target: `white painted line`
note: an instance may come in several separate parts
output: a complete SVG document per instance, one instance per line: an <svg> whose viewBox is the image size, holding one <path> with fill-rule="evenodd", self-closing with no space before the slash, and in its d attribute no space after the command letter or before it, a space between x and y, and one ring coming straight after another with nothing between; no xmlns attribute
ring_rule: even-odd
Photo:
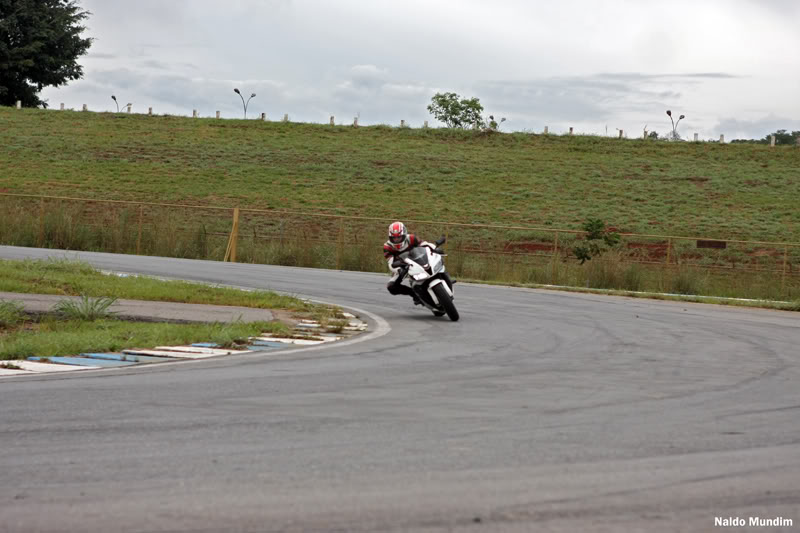
<svg viewBox="0 0 800 533"><path fill-rule="evenodd" d="M0 367L0 376L14 375L25 374L32 374L32 372L24 370L16 369L12 369Z"/></svg>
<svg viewBox="0 0 800 533"><path fill-rule="evenodd" d="M88 369L98 369L98 366L83 366L46 363L23 360L8 361L8 362L25 370L33 372L59 372L76 371Z"/></svg>
<svg viewBox="0 0 800 533"><path fill-rule="evenodd" d="M270 342L278 342L287 344L300 345L316 345L325 343L327 341L321 340L292 339L285 338L265 337L256 337L255 340Z"/></svg>
<svg viewBox="0 0 800 533"><path fill-rule="evenodd" d="M188 346L158 346L153 349L155 350L170 351L185 353L190 353L214 355L231 355L248 353L250 350L238 350Z"/></svg>
<svg viewBox="0 0 800 533"><path fill-rule="evenodd" d="M356 316L352 314L347 312L343 312L342 315L343 316L346 318L351 319L355 319L356 317Z"/></svg>
<svg viewBox="0 0 800 533"><path fill-rule="evenodd" d="M126 354L139 355L145 355L169 358L186 359L199 359L217 356L214 354L186 353L173 351L155 350L123 350L122 352Z"/></svg>

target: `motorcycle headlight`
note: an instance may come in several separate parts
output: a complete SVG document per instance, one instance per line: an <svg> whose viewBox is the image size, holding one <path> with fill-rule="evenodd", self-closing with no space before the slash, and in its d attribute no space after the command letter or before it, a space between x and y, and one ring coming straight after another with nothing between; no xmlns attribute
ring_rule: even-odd
<svg viewBox="0 0 800 533"><path fill-rule="evenodd" d="M415 280L420 281L425 279L430 276L425 272L421 272L412 276Z"/></svg>

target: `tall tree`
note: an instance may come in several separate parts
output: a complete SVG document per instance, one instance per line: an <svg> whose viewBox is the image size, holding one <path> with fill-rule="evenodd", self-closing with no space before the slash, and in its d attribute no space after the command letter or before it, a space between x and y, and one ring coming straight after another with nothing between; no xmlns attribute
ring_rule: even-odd
<svg viewBox="0 0 800 533"><path fill-rule="evenodd" d="M87 52L92 42L92 38L82 38L81 34L85 28L81 23L91 14L79 7L76 0L0 0L0 105L12 105L19 100L27 107L47 106L46 101L39 99L39 94L44 87L51 86L58 87L83 76L82 66L77 63L78 58Z"/></svg>

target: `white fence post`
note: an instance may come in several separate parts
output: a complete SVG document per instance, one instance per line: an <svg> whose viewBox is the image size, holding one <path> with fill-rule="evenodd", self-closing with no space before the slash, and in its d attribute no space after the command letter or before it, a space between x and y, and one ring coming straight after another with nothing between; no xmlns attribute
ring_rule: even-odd
<svg viewBox="0 0 800 533"><path fill-rule="evenodd" d="M63 110L65 109L65 105L66 104L62 103L60 105L60 110L64 111Z"/></svg>
<svg viewBox="0 0 800 533"><path fill-rule="evenodd" d="M405 127L405 120L401 119L400 127L402 128Z"/></svg>
<svg viewBox="0 0 800 533"><path fill-rule="evenodd" d="M623 137L623 131L621 128L619 131L619 139L622 139Z"/></svg>
<svg viewBox="0 0 800 533"><path fill-rule="evenodd" d="M775 135L771 135L770 138L770 146L773 147L774 147L776 142L776 138Z"/></svg>
<svg viewBox="0 0 800 533"><path fill-rule="evenodd" d="M573 127L570 127L569 130L569 135L573 135Z"/></svg>
<svg viewBox="0 0 800 533"><path fill-rule="evenodd" d="M698 133L694 133L694 142L698 142Z"/></svg>
<svg viewBox="0 0 800 533"><path fill-rule="evenodd" d="M354 117L354 119L353 126L356 127L358 126L358 117Z"/></svg>
<svg viewBox="0 0 800 533"><path fill-rule="evenodd" d="M424 121L424 125L423 126L424 128L428 128L429 127L428 125L428 121L426 121L428 120ZM800 142L800 139L798 139L799 140Z"/></svg>
<svg viewBox="0 0 800 533"><path fill-rule="evenodd" d="M132 105L130 104L128 104L127 107L127 113L129 113L130 114L132 109Z"/></svg>
<svg viewBox="0 0 800 533"><path fill-rule="evenodd" d="M198 116L198 112L195 108L195 110L193 110L193 114L192 116L193 118L197 118Z"/></svg>
<svg viewBox="0 0 800 533"><path fill-rule="evenodd" d="M218 109L216 112L216 119L219 119L220 117L220 112Z"/></svg>
<svg viewBox="0 0 800 533"><path fill-rule="evenodd" d="M262 121L266 121L267 117L266 118L266 113L261 113L261 117Z"/></svg>
<svg viewBox="0 0 800 533"><path fill-rule="evenodd" d="M153 108L151 107L149 107L148 110L148 115L151 116L152 116L153 112Z"/></svg>
<svg viewBox="0 0 800 533"><path fill-rule="evenodd" d="M16 100L16 109L22 109L22 103L19 99L17 102Z"/></svg>
<svg viewBox="0 0 800 533"><path fill-rule="evenodd" d="M86 112L87 110L88 112L88 106L87 104L83 104L82 109L82 111Z"/></svg>
<svg viewBox="0 0 800 533"><path fill-rule="evenodd" d="M288 114L289 113L285 114L283 118L283 122L289 122L289 116Z"/></svg>
<svg viewBox="0 0 800 533"><path fill-rule="evenodd" d="M334 126L335 124L335 120L334 116L330 116L330 126Z"/></svg>
<svg viewBox="0 0 800 533"><path fill-rule="evenodd" d="M725 142L724 139L724 134L721 134L720 137L719 141L720 143L724 143Z"/></svg>
<svg viewBox="0 0 800 533"><path fill-rule="evenodd" d="M547 135L549 132L549 130L548 126L544 126L544 135Z"/></svg>

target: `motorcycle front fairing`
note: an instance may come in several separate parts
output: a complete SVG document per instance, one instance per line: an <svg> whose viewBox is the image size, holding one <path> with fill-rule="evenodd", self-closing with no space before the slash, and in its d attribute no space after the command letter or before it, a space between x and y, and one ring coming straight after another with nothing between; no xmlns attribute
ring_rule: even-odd
<svg viewBox="0 0 800 533"><path fill-rule="evenodd" d="M441 257L438 253L434 253L429 246L420 246L409 251L407 264L409 264L408 275L411 280L411 286L428 307L434 307L439 311L440 303L432 288L439 284L443 284L446 290L452 298L453 294L451 287L445 281L441 274L446 270Z"/></svg>

